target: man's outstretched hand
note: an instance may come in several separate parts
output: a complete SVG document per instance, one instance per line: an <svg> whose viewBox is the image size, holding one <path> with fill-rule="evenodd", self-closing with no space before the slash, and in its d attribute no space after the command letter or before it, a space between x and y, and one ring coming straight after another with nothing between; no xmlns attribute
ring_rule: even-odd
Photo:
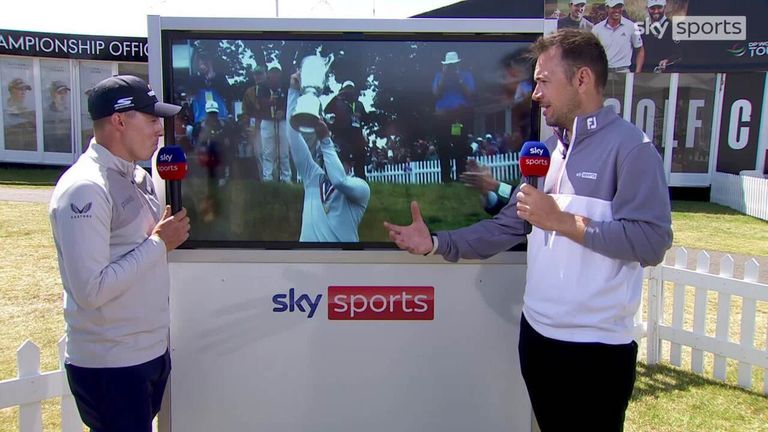
<svg viewBox="0 0 768 432"><path fill-rule="evenodd" d="M493 177L493 175L488 167L479 165L474 159L468 159L465 172L460 175L460 181L467 185L475 188L485 195L490 192L494 192L498 189L500 182Z"/></svg>
<svg viewBox="0 0 768 432"><path fill-rule="evenodd" d="M384 226L387 230L389 234L389 238L401 249L405 250L413 254L424 255L432 251L433 246L432 237L427 226L423 221L417 201L412 201L410 205L412 217L412 224L405 226L395 225L385 221Z"/></svg>

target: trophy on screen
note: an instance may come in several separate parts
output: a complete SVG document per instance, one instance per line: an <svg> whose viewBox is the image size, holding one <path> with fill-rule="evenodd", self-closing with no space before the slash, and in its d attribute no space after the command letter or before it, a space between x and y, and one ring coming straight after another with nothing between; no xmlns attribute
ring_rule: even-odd
<svg viewBox="0 0 768 432"><path fill-rule="evenodd" d="M308 56L303 59L301 63L300 88L301 95L298 99L295 111L291 116L290 121L291 127L296 130L305 129L313 129L321 116L321 102L319 98L326 84L327 76L327 72L334 59L333 53L329 57L323 57L318 55Z"/></svg>

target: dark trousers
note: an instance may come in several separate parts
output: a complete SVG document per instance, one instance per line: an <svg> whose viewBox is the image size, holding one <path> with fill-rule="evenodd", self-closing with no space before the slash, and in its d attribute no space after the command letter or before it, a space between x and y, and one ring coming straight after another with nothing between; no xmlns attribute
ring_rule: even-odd
<svg viewBox="0 0 768 432"><path fill-rule="evenodd" d="M450 160L456 160L456 179L458 182L459 177L466 169L466 162L471 150L468 140L468 133L471 129L470 125L473 119L473 113L471 109L466 108L437 113L435 116L435 133L436 137L438 154L441 168L441 182L446 183L452 182ZM460 124L460 127L455 132L452 127L455 124Z"/></svg>
<svg viewBox="0 0 768 432"><path fill-rule="evenodd" d="M152 432L152 421L159 411L164 391L171 368L170 355L167 350L166 353L148 362L133 366L114 368L88 368L65 364L68 381L82 419L92 432Z"/></svg>
<svg viewBox="0 0 768 432"><path fill-rule="evenodd" d="M626 409L634 387L637 350L637 342L621 345L611 345L599 343L580 343L560 341L546 337L535 331L523 316L518 347L522 372L535 415L542 432L563 431L622 431Z"/></svg>

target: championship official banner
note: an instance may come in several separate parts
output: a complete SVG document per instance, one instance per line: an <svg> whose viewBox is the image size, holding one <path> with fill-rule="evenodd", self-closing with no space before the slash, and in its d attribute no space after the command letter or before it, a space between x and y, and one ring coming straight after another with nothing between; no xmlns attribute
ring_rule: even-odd
<svg viewBox="0 0 768 432"><path fill-rule="evenodd" d="M558 28L570 27L593 31L608 47L609 67L620 70L662 73L667 72L720 72L768 70L768 28L762 21L768 14L768 2L762 1L725 2L720 0L628 0L612 8L607 7L604 1L586 0L574 4L566 0L546 0L545 17L558 20ZM614 32L607 25L623 27Z"/></svg>
<svg viewBox="0 0 768 432"><path fill-rule="evenodd" d="M34 57L66 58L92 60L115 61L148 62L148 47L147 38L81 35L22 31L0 30L0 54Z"/></svg>
<svg viewBox="0 0 768 432"><path fill-rule="evenodd" d="M726 75L723 103L716 171L738 175L743 170L754 170L756 164L763 100L764 87L766 77L765 73L730 73Z"/></svg>

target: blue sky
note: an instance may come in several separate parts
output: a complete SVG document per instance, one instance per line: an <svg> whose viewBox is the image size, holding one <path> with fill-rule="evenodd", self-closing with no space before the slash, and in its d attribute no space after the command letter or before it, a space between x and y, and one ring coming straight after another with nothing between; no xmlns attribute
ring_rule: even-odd
<svg viewBox="0 0 768 432"><path fill-rule="evenodd" d="M146 15L181 16L243 17L274 17L277 8L280 17L305 18L369 18L373 17L380 18L403 18L457 2L459 0L224 0L130 0L126 2L110 2L103 0L32 0L28 2L13 1L5 5L6 13L0 14L0 29L62 33L146 37Z"/></svg>

